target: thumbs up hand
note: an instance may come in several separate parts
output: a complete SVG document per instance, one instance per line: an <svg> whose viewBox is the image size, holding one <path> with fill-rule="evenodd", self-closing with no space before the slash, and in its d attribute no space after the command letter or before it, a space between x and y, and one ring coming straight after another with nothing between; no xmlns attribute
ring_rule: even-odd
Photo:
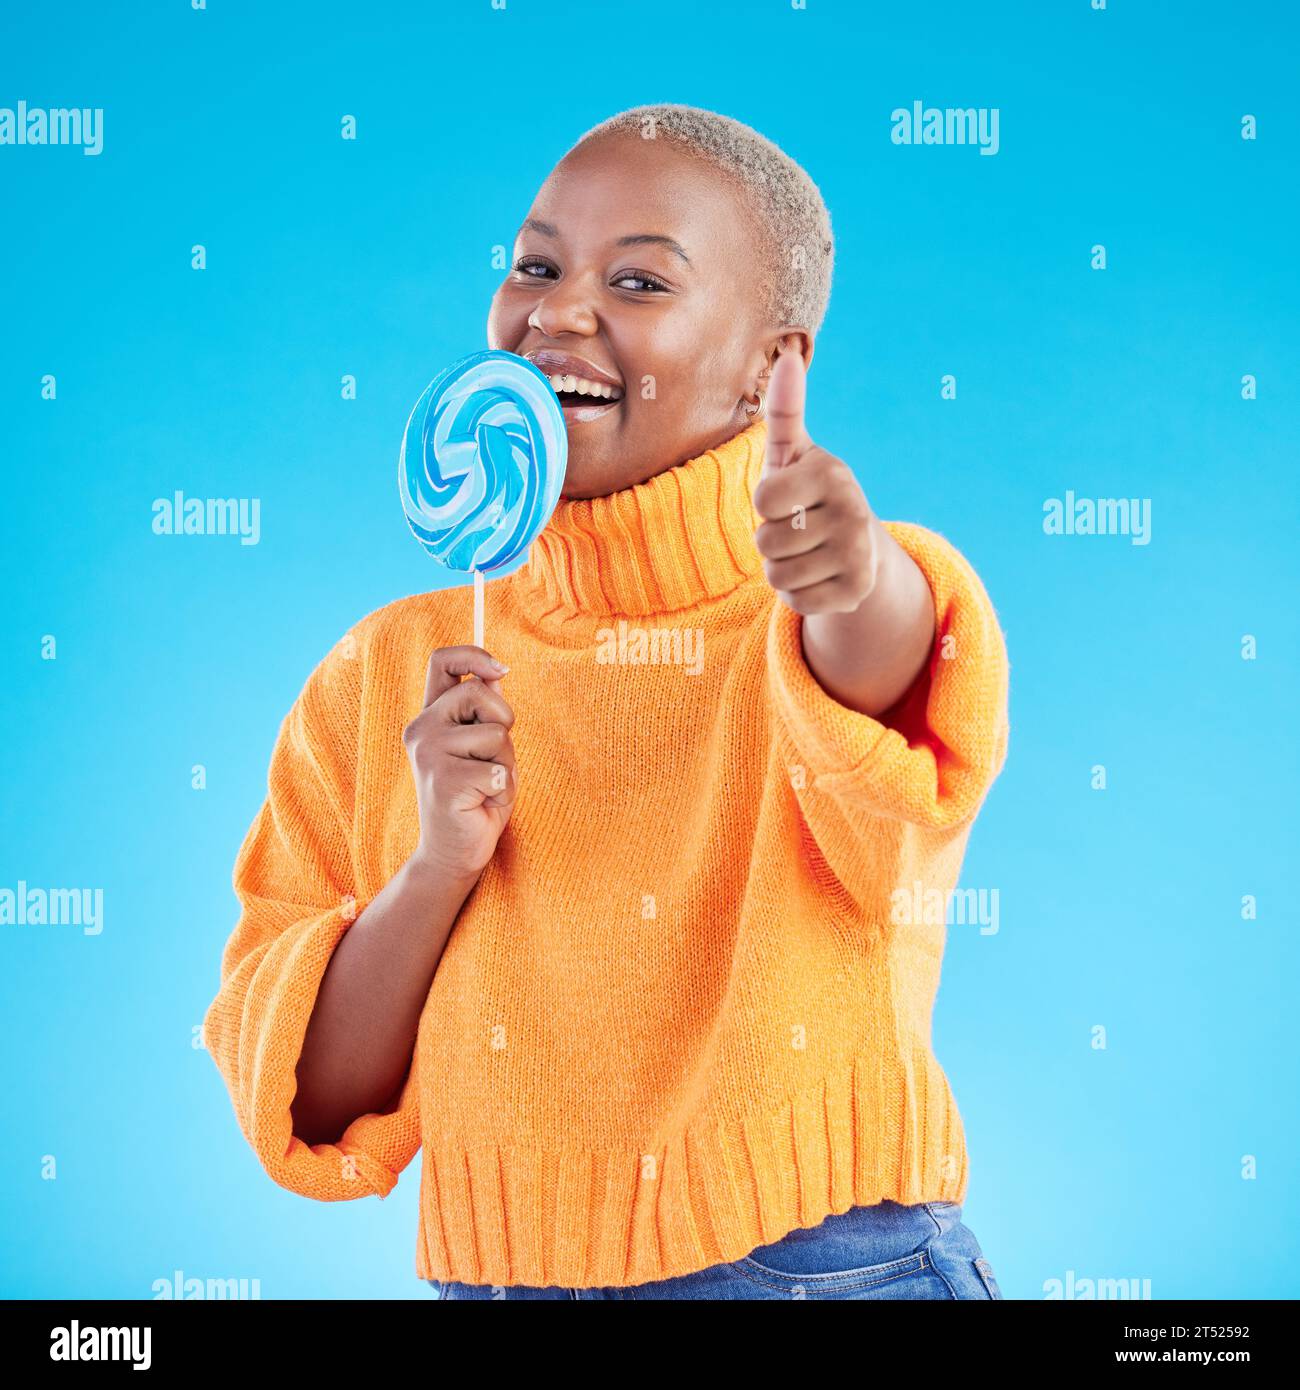
<svg viewBox="0 0 1300 1390"><path fill-rule="evenodd" d="M819 684L840 704L882 719L900 702L927 667L936 629L933 595L923 573L875 515L849 466L812 442L805 427L806 367L800 351L788 350L778 354L772 368L768 395L766 452L763 473L753 495L754 508L763 519L754 537L768 580L786 606L804 616L801 635L804 658Z"/></svg>
<svg viewBox="0 0 1300 1390"><path fill-rule="evenodd" d="M876 586L879 563L879 526L853 473L845 463L812 442L805 428L806 369L801 353L789 349L778 356L772 369L767 402L767 436L763 475L753 495L754 507L764 519L754 539L765 560L764 571L769 582L788 606L803 615L855 612Z"/></svg>

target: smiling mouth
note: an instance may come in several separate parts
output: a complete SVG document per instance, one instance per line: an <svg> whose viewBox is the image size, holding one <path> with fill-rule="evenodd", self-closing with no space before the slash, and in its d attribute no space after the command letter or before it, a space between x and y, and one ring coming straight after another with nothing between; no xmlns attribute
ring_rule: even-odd
<svg viewBox="0 0 1300 1390"><path fill-rule="evenodd" d="M548 379L560 402L566 420L583 421L598 418L612 411L622 399L623 392L620 387L570 374L550 374Z"/></svg>

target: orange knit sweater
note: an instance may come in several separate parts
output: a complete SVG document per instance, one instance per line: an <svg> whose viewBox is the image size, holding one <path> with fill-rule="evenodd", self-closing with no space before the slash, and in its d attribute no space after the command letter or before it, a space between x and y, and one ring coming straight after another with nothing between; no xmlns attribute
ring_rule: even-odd
<svg viewBox="0 0 1300 1390"><path fill-rule="evenodd" d="M765 428L761 421L712 451L608 498L562 502L522 570L488 585L488 648L511 667L502 691L514 710L520 790L511 821L457 921L431 986L399 1108L358 1118L335 1145L308 1146L291 1132L296 1065L319 984L338 940L414 849L419 823L401 732L420 707L429 650L471 640L471 591L447 589L394 602L361 620L315 669L282 726L271 763L268 796L245 838L233 875L242 913L223 956L221 985L204 1030L247 1140L274 1181L317 1200L386 1195L422 1146L417 1272L421 1277L501 1285L623 1286L700 1271L858 1204L965 1199L968 1166L960 1116L929 1040L945 927L892 920L891 893L954 887L972 821L1006 754L1007 663L1001 632L980 580L947 541L915 525L889 525L929 579L938 611L934 659L892 728L840 705L820 688L801 656L801 620L764 581L750 496L761 471Z"/></svg>

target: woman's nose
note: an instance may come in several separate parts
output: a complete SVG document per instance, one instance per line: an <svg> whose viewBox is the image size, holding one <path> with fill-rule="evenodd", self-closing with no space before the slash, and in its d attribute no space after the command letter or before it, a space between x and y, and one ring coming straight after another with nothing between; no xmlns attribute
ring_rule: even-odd
<svg viewBox="0 0 1300 1390"><path fill-rule="evenodd" d="M546 337L554 339L565 333L589 336L597 331L597 320L588 294L578 286L571 283L554 286L542 297L529 315L528 323Z"/></svg>

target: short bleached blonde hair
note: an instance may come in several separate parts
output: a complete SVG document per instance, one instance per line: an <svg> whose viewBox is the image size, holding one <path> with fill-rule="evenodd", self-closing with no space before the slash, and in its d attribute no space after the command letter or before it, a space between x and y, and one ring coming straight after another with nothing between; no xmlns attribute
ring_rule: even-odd
<svg viewBox="0 0 1300 1390"><path fill-rule="evenodd" d="M634 134L646 139L666 139L699 158L708 161L735 183L746 198L761 230L768 292L765 308L777 325L803 326L815 335L821 325L829 302L834 256L834 243L829 213L818 187L803 168L763 135L741 122L706 109L678 104L652 104L627 109L590 128L575 143L568 153L605 136Z"/></svg>

